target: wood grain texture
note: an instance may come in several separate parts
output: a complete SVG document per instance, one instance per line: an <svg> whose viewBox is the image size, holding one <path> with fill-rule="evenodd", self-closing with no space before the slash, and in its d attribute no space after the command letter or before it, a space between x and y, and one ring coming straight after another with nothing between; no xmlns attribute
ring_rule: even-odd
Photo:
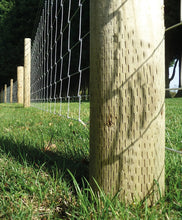
<svg viewBox="0 0 182 220"><path fill-rule="evenodd" d="M4 91L2 87L0 95L0 102L3 103L4 101Z"/></svg>
<svg viewBox="0 0 182 220"><path fill-rule="evenodd" d="M18 84L17 89L17 96L18 102L19 104L23 104L23 99L24 101L23 97L24 98L23 94L24 90L23 92L24 85L23 80L24 82L24 67L22 66L18 66L17 69L17 86Z"/></svg>
<svg viewBox="0 0 182 220"><path fill-rule="evenodd" d="M10 103L14 102L13 101L13 79L11 79L10 82Z"/></svg>
<svg viewBox="0 0 182 220"><path fill-rule="evenodd" d="M147 1L143 0L130 0L126 1L118 0L111 0L105 1L91 0L91 37L90 92L91 94L90 103L90 181L93 187L97 192L97 186L94 184L93 177L106 193L116 194L120 190L120 198L127 202L134 202L135 199L141 200L148 196L150 205L159 198L158 186L153 182L158 181L162 195L164 192L164 162L165 140L165 110L164 101L165 97L164 66L164 27L163 4L162 0Z"/></svg>
<svg viewBox="0 0 182 220"><path fill-rule="evenodd" d="M31 39L29 38L25 38L24 43L24 107L30 107L30 81L31 65Z"/></svg>

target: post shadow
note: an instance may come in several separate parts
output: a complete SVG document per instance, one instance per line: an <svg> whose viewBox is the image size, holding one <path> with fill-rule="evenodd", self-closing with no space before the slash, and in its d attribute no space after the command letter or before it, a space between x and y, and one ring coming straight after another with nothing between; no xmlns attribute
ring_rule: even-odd
<svg viewBox="0 0 182 220"><path fill-rule="evenodd" d="M28 164L28 166L33 167L36 169L41 169L39 168L43 167L43 170L47 172L52 176L58 171L58 173L62 173L66 174L66 178L71 178L67 171L68 169L72 172L79 184L81 184L82 180L83 177L88 178L88 161L83 157L79 155L75 161L75 158L68 158L63 152L43 151L41 148L33 146L31 143L28 144L23 141L20 143L15 143L15 141L10 138L2 137L0 139L0 150L2 153L7 155L11 157L17 161L21 164Z"/></svg>

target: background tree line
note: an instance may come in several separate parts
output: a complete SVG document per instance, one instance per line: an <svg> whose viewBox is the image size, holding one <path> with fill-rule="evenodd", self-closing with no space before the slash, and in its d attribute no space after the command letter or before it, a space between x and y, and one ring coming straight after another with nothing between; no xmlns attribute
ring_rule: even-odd
<svg viewBox="0 0 182 220"><path fill-rule="evenodd" d="M36 30L39 21L44 0L4 0L0 0L0 87L9 82L10 78L16 79L16 67L19 65L23 65L23 42L25 37L31 37L33 40ZM173 77L169 77L168 67L177 59L179 60L181 56L181 27L180 27L166 33L166 87L169 87L169 84ZM165 0L165 24L166 28L180 22L180 0ZM86 19L83 19L83 28L88 29L89 27L89 7L85 7L84 11ZM81 62L87 64L89 59L89 42L85 43L85 47L87 46L88 48L83 48L84 54L84 60ZM73 60L72 68L75 68L74 63L76 64L78 60L75 55L75 57ZM88 79L89 73L84 80L86 82ZM74 25L75 29L76 30L77 26L78 25ZM73 3L79 1L73 1ZM65 2L65 8L67 5ZM73 36L73 40L76 38ZM88 88L88 82L86 86ZM77 32L75 30L75 35Z"/></svg>
<svg viewBox="0 0 182 220"><path fill-rule="evenodd" d="M170 82L173 80L176 73L176 67L178 62L179 64L179 82L178 86L181 87L181 74L182 76L181 69L181 64L182 44L182 26L179 26L166 32L165 39L165 66L166 64L165 73L165 80L166 88L169 88ZM170 27L180 22L182 19L180 16L180 5L182 1L180 0L165 0L165 24L166 28ZM170 66L174 66L173 74L170 76L169 72L169 68ZM182 95L182 91L178 91L176 95L176 97L181 97ZM166 91L166 97L171 97L171 93L168 91Z"/></svg>
<svg viewBox="0 0 182 220"><path fill-rule="evenodd" d="M4 0L0 0L0 88L4 84L9 82L10 78L16 79L16 67L19 65L23 65L24 37L31 37L33 34L33 30L37 13L42 3L42 0Z"/></svg>

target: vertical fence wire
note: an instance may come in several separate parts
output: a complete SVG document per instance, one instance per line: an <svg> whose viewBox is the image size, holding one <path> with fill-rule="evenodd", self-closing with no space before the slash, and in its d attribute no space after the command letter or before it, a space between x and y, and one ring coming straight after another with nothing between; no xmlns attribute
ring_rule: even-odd
<svg viewBox="0 0 182 220"><path fill-rule="evenodd" d="M12 99L13 103L17 103L17 89L18 89L17 85L17 81L13 83L13 95Z"/></svg>
<svg viewBox="0 0 182 220"><path fill-rule="evenodd" d="M6 102L9 103L10 103L10 86L7 87L6 98Z"/></svg>
<svg viewBox="0 0 182 220"><path fill-rule="evenodd" d="M32 47L31 85L31 106L62 116L80 121L82 123L87 123L89 119L89 105L88 101L89 97L89 0L47 0L45 3ZM83 111L81 111L81 104L84 103Z"/></svg>

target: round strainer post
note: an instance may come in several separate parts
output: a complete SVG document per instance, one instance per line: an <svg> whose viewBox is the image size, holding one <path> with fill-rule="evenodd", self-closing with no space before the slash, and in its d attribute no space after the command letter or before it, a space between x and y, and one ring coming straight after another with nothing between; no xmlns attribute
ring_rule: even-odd
<svg viewBox="0 0 182 220"><path fill-rule="evenodd" d="M23 87L24 72L24 67L22 66L18 66L17 69L17 88L18 86L17 91L17 96L18 102L19 104L23 104L23 96L24 98L23 94L24 90L23 92L24 85Z"/></svg>
<svg viewBox="0 0 182 220"><path fill-rule="evenodd" d="M162 0L155 0L151 1L141 0L93 0L90 2L91 8L91 36L90 93L91 93L90 104L90 182L95 191L98 191L97 183L106 193L113 195L119 192L121 200L131 203L137 200L139 201L148 198L148 203L151 204L164 194L164 162L165 140L165 108L164 104L165 98L164 49L164 9Z"/></svg>
<svg viewBox="0 0 182 220"><path fill-rule="evenodd" d="M3 103L4 101L4 97L3 99L4 94L3 96L4 92L2 87L1 89L0 97L1 101L0 102Z"/></svg>
<svg viewBox="0 0 182 220"><path fill-rule="evenodd" d="M25 38L24 41L24 107L30 107L30 83L31 67L31 39L29 38Z"/></svg>
<svg viewBox="0 0 182 220"><path fill-rule="evenodd" d="M14 102L13 101L13 79L11 79L10 82L10 103Z"/></svg>

